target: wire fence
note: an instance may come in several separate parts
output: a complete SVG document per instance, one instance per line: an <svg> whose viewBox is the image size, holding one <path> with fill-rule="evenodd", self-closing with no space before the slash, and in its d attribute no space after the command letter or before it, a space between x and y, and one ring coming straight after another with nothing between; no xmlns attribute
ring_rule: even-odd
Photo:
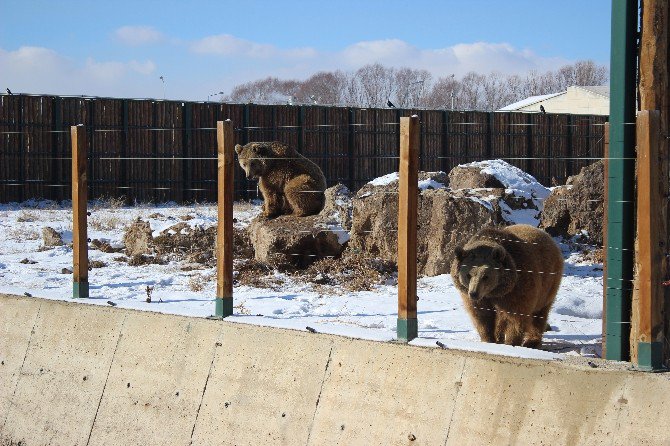
<svg viewBox="0 0 670 446"><path fill-rule="evenodd" d="M125 196L128 202L214 201L216 197L216 120L231 119L235 124L235 143L275 140L286 143L319 165L327 178L328 187L341 182L355 192L369 180L398 170L399 117L417 113L420 120L420 170L449 172L455 165L486 159L503 159L536 177L544 185L563 184L568 177L603 156L603 125L607 118L603 116L390 109L366 109L338 107L204 103L144 100L14 95L0 97L0 202L20 201L36 197L59 200L69 197L70 169L70 125L83 124L88 134L90 198ZM236 168L236 199L253 199L255 185Z"/></svg>

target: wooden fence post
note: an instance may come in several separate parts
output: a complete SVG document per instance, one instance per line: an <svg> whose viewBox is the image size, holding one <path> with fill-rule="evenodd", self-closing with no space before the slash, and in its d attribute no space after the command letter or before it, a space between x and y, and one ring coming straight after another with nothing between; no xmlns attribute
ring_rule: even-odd
<svg viewBox="0 0 670 446"><path fill-rule="evenodd" d="M73 298L89 298L88 266L87 207L87 149L86 132L83 125L71 126L72 168L72 204L73 226Z"/></svg>
<svg viewBox="0 0 670 446"><path fill-rule="evenodd" d="M234 161L233 126L231 120L217 121L218 163L218 186L217 190L218 212L217 241L216 249L217 255L217 286L215 312L215 316L222 318L233 314L233 211L234 189Z"/></svg>
<svg viewBox="0 0 670 446"><path fill-rule="evenodd" d="M415 115L410 118L406 117L400 118L400 154L399 177L398 236L398 307L397 334L398 340L409 341L418 336L417 308L417 223L418 201L418 173L419 135L419 117Z"/></svg>
<svg viewBox="0 0 670 446"><path fill-rule="evenodd" d="M640 319L634 338L637 342L637 363L640 368L648 370L656 370L663 367L663 303L664 297L662 267L665 249L665 232L667 228L661 208L667 192L664 188L660 177L661 165L665 160L659 160L660 136L660 111L643 110L638 113L636 126L637 152L637 204L638 270L639 297L637 311Z"/></svg>

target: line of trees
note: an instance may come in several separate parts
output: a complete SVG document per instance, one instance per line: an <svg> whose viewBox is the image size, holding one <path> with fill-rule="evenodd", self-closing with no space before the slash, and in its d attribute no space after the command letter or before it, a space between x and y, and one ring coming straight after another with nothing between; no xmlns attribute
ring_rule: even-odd
<svg viewBox="0 0 670 446"><path fill-rule="evenodd" d="M318 72L305 80L284 80L272 77L237 85L230 94L221 99L228 102L274 104L314 104L371 107L386 107L389 100L397 107L407 108L472 110L492 111L528 97L564 91L570 86L605 85L609 77L607 67L585 60L543 73L532 71L525 75L505 75L494 71L486 75L470 72L459 80L453 75L436 79L426 70L387 67L377 63L367 65L353 72L333 71Z"/></svg>

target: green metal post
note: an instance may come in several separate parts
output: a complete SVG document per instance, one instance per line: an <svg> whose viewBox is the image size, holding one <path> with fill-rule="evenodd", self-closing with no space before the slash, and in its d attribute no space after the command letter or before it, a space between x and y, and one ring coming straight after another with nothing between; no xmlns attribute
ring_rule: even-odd
<svg viewBox="0 0 670 446"><path fill-rule="evenodd" d="M607 262L606 337L606 358L613 360L629 360L630 354L629 335L630 331L631 298L633 274L634 208L635 106L636 90L636 42L638 11L638 0L612 0L610 106L609 187L608 191Z"/></svg>

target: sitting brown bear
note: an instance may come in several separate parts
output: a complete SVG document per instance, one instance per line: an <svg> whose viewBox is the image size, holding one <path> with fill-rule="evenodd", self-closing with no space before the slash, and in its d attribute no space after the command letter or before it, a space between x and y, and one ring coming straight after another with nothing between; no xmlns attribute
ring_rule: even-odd
<svg viewBox="0 0 670 446"><path fill-rule="evenodd" d="M482 341L537 348L541 345L543 333L547 326L547 317L560 285L563 269L563 255L554 241L546 232L529 225L514 225L502 229L486 228L477 233L462 247L456 248L451 270L452 279L461 296Z"/></svg>
<svg viewBox="0 0 670 446"><path fill-rule="evenodd" d="M279 142L252 142L242 146L238 144L235 148L240 166L244 169L247 179L259 179L259 187L264 199L264 217L271 218L285 214L297 216L306 216L320 213L325 203L326 179L320 168L314 163L286 145Z"/></svg>

